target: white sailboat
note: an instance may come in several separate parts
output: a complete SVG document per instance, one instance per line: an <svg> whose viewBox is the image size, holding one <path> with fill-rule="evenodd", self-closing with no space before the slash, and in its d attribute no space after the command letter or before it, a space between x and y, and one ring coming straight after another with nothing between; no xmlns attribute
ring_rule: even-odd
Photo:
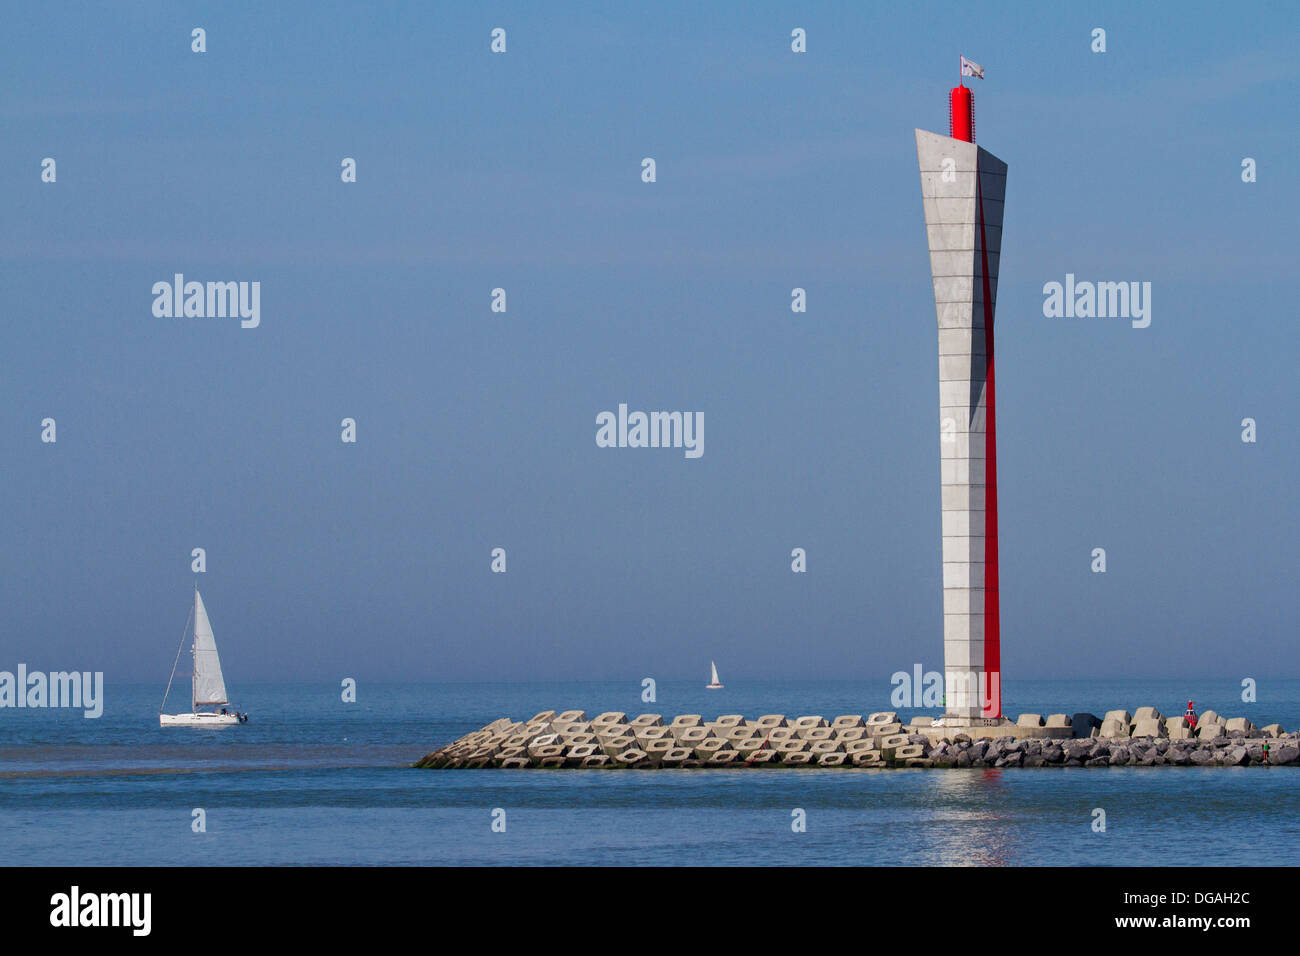
<svg viewBox="0 0 1300 956"><path fill-rule="evenodd" d="M715 662L711 661L711 682L706 687L706 689L723 689L723 684L720 682Z"/></svg>
<svg viewBox="0 0 1300 956"><path fill-rule="evenodd" d="M160 726L221 727L247 723L247 715L228 709L227 693L211 626L202 600L196 585L192 613L194 623L192 648L193 664L192 691L192 713L171 715L163 713L185 638L183 634L159 716Z"/></svg>

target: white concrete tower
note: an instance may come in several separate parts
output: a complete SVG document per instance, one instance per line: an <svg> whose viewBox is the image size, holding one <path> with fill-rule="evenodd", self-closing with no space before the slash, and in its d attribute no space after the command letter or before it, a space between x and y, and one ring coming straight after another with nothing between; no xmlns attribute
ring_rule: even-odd
<svg viewBox="0 0 1300 956"><path fill-rule="evenodd" d="M938 324L945 680L947 723L1002 718L999 618L993 316L996 296L1007 165L974 143L969 90L962 86L953 89L953 136L915 130Z"/></svg>

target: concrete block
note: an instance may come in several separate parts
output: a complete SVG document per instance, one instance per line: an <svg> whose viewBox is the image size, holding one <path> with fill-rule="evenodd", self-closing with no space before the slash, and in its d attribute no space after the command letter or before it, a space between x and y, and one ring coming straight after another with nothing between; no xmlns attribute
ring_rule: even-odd
<svg viewBox="0 0 1300 956"><path fill-rule="evenodd" d="M704 726L686 726L673 724L670 728L673 737L680 745L694 747L697 743L710 737L709 731Z"/></svg>
<svg viewBox="0 0 1300 956"><path fill-rule="evenodd" d="M726 741L715 737L711 737L700 741L694 746L694 754L697 759L706 760L720 752L725 752L732 749Z"/></svg>
<svg viewBox="0 0 1300 956"><path fill-rule="evenodd" d="M927 728L933 726L934 718L929 716L918 716L913 718L908 726L916 728Z"/></svg>
<svg viewBox="0 0 1300 956"><path fill-rule="evenodd" d="M1224 726L1227 732L1240 731L1249 733L1255 729L1254 725L1249 719L1242 717L1235 717L1227 720Z"/></svg>
<svg viewBox="0 0 1300 956"><path fill-rule="evenodd" d="M849 755L850 762L856 767L868 767L875 768L887 766L879 751L875 750L861 751Z"/></svg>
<svg viewBox="0 0 1300 956"><path fill-rule="evenodd" d="M1208 709L1198 717L1198 727L1207 723L1223 723L1223 719L1213 709Z"/></svg>
<svg viewBox="0 0 1300 956"><path fill-rule="evenodd" d="M809 716L802 716L791 722L791 726L798 730L826 727L829 726L825 718L819 715L811 715Z"/></svg>
<svg viewBox="0 0 1300 956"><path fill-rule="evenodd" d="M757 738L761 740L762 736L758 732L758 728L751 726L737 726L726 731L724 738L734 743Z"/></svg>
<svg viewBox="0 0 1300 956"><path fill-rule="evenodd" d="M614 762L619 765L630 766L641 762L645 760L647 756L645 752L637 749L632 749L619 754L614 757Z"/></svg>
<svg viewBox="0 0 1300 956"><path fill-rule="evenodd" d="M542 768L552 769L561 768L565 765L565 758L561 755L549 755L542 758L538 761L537 765Z"/></svg>
<svg viewBox="0 0 1300 956"><path fill-rule="evenodd" d="M908 744L893 748L892 751L882 748L882 753L887 760L891 759L896 762L900 762L913 758L919 758L923 756L923 746Z"/></svg>
<svg viewBox="0 0 1300 956"><path fill-rule="evenodd" d="M702 726L703 722L701 715L695 714L677 715L671 723L671 726L682 727L697 727Z"/></svg>
<svg viewBox="0 0 1300 956"><path fill-rule="evenodd" d="M742 742L733 742L733 749L743 758L748 758L752 755L764 749L763 743L761 738L754 737Z"/></svg>
<svg viewBox="0 0 1300 956"><path fill-rule="evenodd" d="M747 763L753 765L769 764L778 762L779 755L773 749L764 749L753 752L745 759Z"/></svg>
<svg viewBox="0 0 1300 956"><path fill-rule="evenodd" d="M898 723L898 717L896 712L878 712L869 715L866 722L869 725L884 725Z"/></svg>
<svg viewBox="0 0 1300 956"><path fill-rule="evenodd" d="M570 747L565 755L565 763L569 766L580 766L585 759L597 755L597 749L595 745L591 744L583 744Z"/></svg>
<svg viewBox="0 0 1300 956"><path fill-rule="evenodd" d="M1102 722L1096 715L1085 712L1075 713L1071 719L1071 724L1074 738L1078 739L1093 736L1093 731L1099 731Z"/></svg>
<svg viewBox="0 0 1300 956"><path fill-rule="evenodd" d="M815 754L844 753L844 748L843 744L836 740L819 740L809 742L809 751Z"/></svg>
<svg viewBox="0 0 1300 956"><path fill-rule="evenodd" d="M1039 727L1043 726L1043 719L1041 715L1037 714L1027 714L1019 714L1016 722L1016 726L1021 727Z"/></svg>
<svg viewBox="0 0 1300 956"><path fill-rule="evenodd" d="M562 743L558 734L544 734L537 736L530 741L527 747L529 755L535 758L539 757L538 751L543 748L559 745Z"/></svg>
<svg viewBox="0 0 1300 956"><path fill-rule="evenodd" d="M608 756L613 757L632 749L638 749L638 743L635 737L628 735L616 737L607 738L600 742L600 750Z"/></svg>
<svg viewBox="0 0 1300 956"><path fill-rule="evenodd" d="M1195 733L1187 724L1185 720L1179 718L1177 723L1171 721L1167 724L1166 729L1167 736L1173 740L1191 739L1195 737Z"/></svg>
<svg viewBox="0 0 1300 956"><path fill-rule="evenodd" d="M586 713L580 710L570 710L560 714L555 720L564 723L589 723Z"/></svg>
<svg viewBox="0 0 1300 956"><path fill-rule="evenodd" d="M734 763L738 760L739 756L737 752L733 750L724 750L716 752L705 760L705 765L711 767L720 767L727 766Z"/></svg>
<svg viewBox="0 0 1300 956"><path fill-rule="evenodd" d="M637 728L646 727L663 726L662 715L656 714L643 714L630 721L630 725Z"/></svg>
<svg viewBox="0 0 1300 956"><path fill-rule="evenodd" d="M865 726L838 729L835 735L835 738L846 744L852 742L862 740L867 737L868 731Z"/></svg>
<svg viewBox="0 0 1300 956"><path fill-rule="evenodd" d="M662 725L648 725L636 728L635 738L641 743L643 748L645 742L658 739L672 739L671 729Z"/></svg>
<svg viewBox="0 0 1300 956"><path fill-rule="evenodd" d="M846 742L843 747L847 753L852 754L866 752L879 752L874 740L867 738Z"/></svg>
<svg viewBox="0 0 1300 956"><path fill-rule="evenodd" d="M1211 740L1217 737L1223 733L1223 729L1222 725L1215 723L1198 722L1196 733L1197 739L1207 740Z"/></svg>
<svg viewBox="0 0 1300 956"><path fill-rule="evenodd" d="M1072 726L1071 718L1067 715L1063 714L1052 714L1047 717L1045 726L1051 728L1064 728Z"/></svg>
<svg viewBox="0 0 1300 956"><path fill-rule="evenodd" d="M500 760L499 766L504 769L521 769L530 767L530 760L523 757L513 756Z"/></svg>
<svg viewBox="0 0 1300 956"><path fill-rule="evenodd" d="M897 722L886 724L869 724L867 729L872 737L893 735L902 732L903 728L902 724Z"/></svg>
<svg viewBox="0 0 1300 956"><path fill-rule="evenodd" d="M1167 736L1167 732L1160 719L1156 718L1144 718L1135 721L1132 730L1132 737L1151 737L1158 738Z"/></svg>
<svg viewBox="0 0 1300 956"><path fill-rule="evenodd" d="M816 762L818 766L832 767L844 765L847 759L847 755L842 752L823 752L816 755Z"/></svg>
<svg viewBox="0 0 1300 956"><path fill-rule="evenodd" d="M865 721L861 715L842 715L834 718L831 724L831 726L837 729L847 729L860 728L865 725Z"/></svg>
<svg viewBox="0 0 1300 956"><path fill-rule="evenodd" d="M1260 728L1265 737L1274 738L1279 738L1285 734L1281 724L1273 723Z"/></svg>
<svg viewBox="0 0 1300 956"><path fill-rule="evenodd" d="M1115 720L1126 725L1131 725L1132 721L1131 715L1125 710L1113 710L1107 712L1103 719L1103 727L1106 721Z"/></svg>
<svg viewBox="0 0 1300 956"><path fill-rule="evenodd" d="M664 753L662 759L662 763L665 767L676 766L680 766L688 760L692 759L693 752L691 749L683 747L673 747Z"/></svg>
<svg viewBox="0 0 1300 956"><path fill-rule="evenodd" d="M906 735L897 734L877 738L878 747L885 759L890 759L899 748L908 746L908 740Z"/></svg>
<svg viewBox="0 0 1300 956"><path fill-rule="evenodd" d="M775 744L770 748L783 755L794 753L804 752L808 750L809 746L809 742L796 738L791 738Z"/></svg>
<svg viewBox="0 0 1300 956"><path fill-rule="evenodd" d="M1156 708L1145 706L1139 708L1134 712L1133 719L1133 724L1143 720L1161 720L1163 716Z"/></svg>
<svg viewBox="0 0 1300 956"><path fill-rule="evenodd" d="M552 710L541 712L537 714L527 722L529 725L541 723L545 723L549 724L556 716L556 712Z"/></svg>
<svg viewBox="0 0 1300 956"><path fill-rule="evenodd" d="M593 744L597 743L597 737L590 733L581 732L579 733L560 733L562 742L570 747L580 745Z"/></svg>
<svg viewBox="0 0 1300 956"><path fill-rule="evenodd" d="M780 741L791 739L795 739L795 730L787 726L773 728L764 732L760 730L761 735L766 739L773 743Z"/></svg>
<svg viewBox="0 0 1300 956"><path fill-rule="evenodd" d="M597 768L602 768L608 766L611 760L610 756L603 754L597 754L586 757L581 763L581 767L586 769Z"/></svg>
<svg viewBox="0 0 1300 956"><path fill-rule="evenodd" d="M717 725L724 728L733 728L744 727L746 724L746 720L743 715L721 715L713 722Z"/></svg>
<svg viewBox="0 0 1300 956"><path fill-rule="evenodd" d="M1122 721L1116 718L1108 717L1103 721L1099 736L1103 738L1125 738L1130 736L1129 730L1130 726L1127 721Z"/></svg>
<svg viewBox="0 0 1300 956"><path fill-rule="evenodd" d="M834 729L828 726L804 728L795 727L795 735L801 739L812 741L818 741L829 740L834 737Z"/></svg>
<svg viewBox="0 0 1300 956"><path fill-rule="evenodd" d="M594 726L622 725L628 724L628 718L626 713L622 712L606 712L599 715L591 721Z"/></svg>
<svg viewBox="0 0 1300 956"><path fill-rule="evenodd" d="M678 745L676 741L671 738L663 738L649 741L643 748L645 754L650 757L656 760L662 759L663 755L672 750L678 749Z"/></svg>
<svg viewBox="0 0 1300 956"><path fill-rule="evenodd" d="M551 758L561 758L561 763L566 751L566 747L558 745L553 745L530 748L529 753L534 760L541 761Z"/></svg>
<svg viewBox="0 0 1300 956"><path fill-rule="evenodd" d="M763 729L780 728L784 728L788 726L785 715L771 714L760 717L754 722L756 727Z"/></svg>
<svg viewBox="0 0 1300 956"><path fill-rule="evenodd" d="M788 765L805 765L811 763L813 759L813 755L808 752L805 751L801 752L785 752L781 753L781 763Z"/></svg>

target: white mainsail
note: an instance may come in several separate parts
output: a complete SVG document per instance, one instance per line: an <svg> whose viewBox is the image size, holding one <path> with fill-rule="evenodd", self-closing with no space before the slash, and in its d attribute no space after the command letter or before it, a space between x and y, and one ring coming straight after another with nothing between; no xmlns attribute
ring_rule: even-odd
<svg viewBox="0 0 1300 956"><path fill-rule="evenodd" d="M715 663L711 660L711 684L716 685L720 683Z"/></svg>
<svg viewBox="0 0 1300 956"><path fill-rule="evenodd" d="M194 668L192 687L192 700L194 709L203 706L220 706L228 703L227 695L213 633L201 596L196 587L195 592L193 652Z"/></svg>

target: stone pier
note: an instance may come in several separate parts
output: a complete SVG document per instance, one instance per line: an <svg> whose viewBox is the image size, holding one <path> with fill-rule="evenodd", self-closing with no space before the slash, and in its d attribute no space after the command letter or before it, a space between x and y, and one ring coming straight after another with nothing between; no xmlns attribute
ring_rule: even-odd
<svg viewBox="0 0 1300 956"><path fill-rule="evenodd" d="M523 722L503 717L423 757L413 766L432 769L503 768L603 769L760 768L786 767L860 769L952 767L959 768L1145 766L1300 766L1300 732L1287 732L1277 723L1258 728L1247 718L1225 719L1208 710L1192 728L1184 717L1165 718L1154 707L1140 707L1136 711L1114 710L1099 718L1089 713L1021 714L1016 721L990 720L984 725L945 726L943 718L917 717L905 723L893 712L833 716L768 714L752 720L732 713L707 721L700 715L680 715L665 722L663 715L608 712L589 719L583 710L544 711Z"/></svg>

